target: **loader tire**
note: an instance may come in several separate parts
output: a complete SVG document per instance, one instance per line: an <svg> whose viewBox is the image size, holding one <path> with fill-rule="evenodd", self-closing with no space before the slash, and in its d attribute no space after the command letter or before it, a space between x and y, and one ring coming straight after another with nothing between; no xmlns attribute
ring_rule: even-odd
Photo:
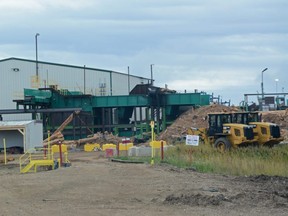
<svg viewBox="0 0 288 216"><path fill-rule="evenodd" d="M219 138L215 141L214 146L215 148L221 151L226 151L230 149L231 148L231 144L226 138L222 137L220 138Z"/></svg>

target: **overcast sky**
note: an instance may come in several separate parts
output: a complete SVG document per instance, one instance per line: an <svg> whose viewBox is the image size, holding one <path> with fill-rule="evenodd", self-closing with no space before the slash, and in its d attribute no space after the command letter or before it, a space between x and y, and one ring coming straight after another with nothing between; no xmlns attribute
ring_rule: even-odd
<svg viewBox="0 0 288 216"><path fill-rule="evenodd" d="M191 93L195 89L222 96L223 100L231 99L233 104L238 105L243 98L244 93L261 93L261 75L264 68L269 68L263 74L265 92L275 92L277 87L278 92L288 92L287 80L288 74L288 0L163 0L32 0L0 0L0 59L12 57L35 59L35 34L39 32L38 43L38 59L43 61L115 70L126 74L129 65L131 74L150 78L150 64L154 64L153 71L156 86L164 87L166 83L169 88L182 92L186 90Z"/></svg>

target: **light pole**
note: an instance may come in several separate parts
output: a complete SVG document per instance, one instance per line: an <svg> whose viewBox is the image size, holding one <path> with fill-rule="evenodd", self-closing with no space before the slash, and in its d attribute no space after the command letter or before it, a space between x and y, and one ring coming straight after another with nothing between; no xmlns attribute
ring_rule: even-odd
<svg viewBox="0 0 288 216"><path fill-rule="evenodd" d="M151 64L150 66L151 76L151 86L153 86L153 65L155 64Z"/></svg>
<svg viewBox="0 0 288 216"><path fill-rule="evenodd" d="M37 78L36 82L38 83L38 74L39 76L38 69L38 41L37 40L38 36L40 36L39 32L38 34L37 32L35 36L36 50L36 80Z"/></svg>
<svg viewBox="0 0 288 216"><path fill-rule="evenodd" d="M276 93L278 93L278 85L279 79L275 79L276 87Z"/></svg>
<svg viewBox="0 0 288 216"><path fill-rule="evenodd" d="M263 75L266 70L268 70L268 68L266 68L262 70L262 77L261 86L262 100L261 101L262 107L261 107L263 111L264 99L264 88L263 79Z"/></svg>
<svg viewBox="0 0 288 216"><path fill-rule="evenodd" d="M128 95L130 92L130 69L128 65Z"/></svg>

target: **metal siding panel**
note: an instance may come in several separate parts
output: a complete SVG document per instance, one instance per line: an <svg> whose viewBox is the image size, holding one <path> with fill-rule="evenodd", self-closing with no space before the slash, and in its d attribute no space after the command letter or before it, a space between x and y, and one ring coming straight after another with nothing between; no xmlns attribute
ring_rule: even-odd
<svg viewBox="0 0 288 216"><path fill-rule="evenodd" d="M126 74L112 73L112 77L113 85L112 84L113 95L127 95L130 93L128 89L128 74ZM130 91L138 84L144 83L142 84L144 84L148 83L148 79L132 76L130 76Z"/></svg>
<svg viewBox="0 0 288 216"><path fill-rule="evenodd" d="M105 93L105 95L110 95L110 73L101 71L87 70L86 71L86 94L90 94L99 96L101 95L101 89L104 90L102 93ZM83 80L83 86L84 84L84 78ZM105 89L103 86L106 86ZM101 87L102 86L102 89Z"/></svg>
<svg viewBox="0 0 288 216"><path fill-rule="evenodd" d="M47 85L58 85L59 88L63 89L67 89L71 91L79 91L84 93L84 69L67 67L54 65L45 65L41 64L42 70L47 72L41 72L38 74L42 74L42 77L47 76L42 80L46 80ZM107 72L85 69L85 94L100 95L100 90L99 88L101 83L105 83L107 92L108 92L107 88L108 89L110 81L110 74Z"/></svg>
<svg viewBox="0 0 288 216"><path fill-rule="evenodd" d="M113 95L127 95L129 94L128 89L128 75L124 74L120 74L112 73L112 91Z"/></svg>
<svg viewBox="0 0 288 216"><path fill-rule="evenodd" d="M0 109L11 109L16 108L16 103L13 102L13 99L18 99L23 98L24 94L24 88L31 88L30 81L32 75L34 75L33 64L26 62L15 60L11 60L9 61L1 62L0 70L4 78L0 80L1 85L0 90L1 90L0 97ZM3 120L24 120L31 119L31 113L29 116L25 115L3 115ZM13 71L13 68L17 68L20 70L17 72Z"/></svg>

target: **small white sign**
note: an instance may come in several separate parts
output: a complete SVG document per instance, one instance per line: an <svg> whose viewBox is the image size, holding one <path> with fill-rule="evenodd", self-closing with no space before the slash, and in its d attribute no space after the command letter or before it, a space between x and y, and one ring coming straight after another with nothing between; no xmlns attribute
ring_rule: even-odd
<svg viewBox="0 0 288 216"><path fill-rule="evenodd" d="M199 144L199 136L197 135L186 135L186 145L198 146Z"/></svg>

